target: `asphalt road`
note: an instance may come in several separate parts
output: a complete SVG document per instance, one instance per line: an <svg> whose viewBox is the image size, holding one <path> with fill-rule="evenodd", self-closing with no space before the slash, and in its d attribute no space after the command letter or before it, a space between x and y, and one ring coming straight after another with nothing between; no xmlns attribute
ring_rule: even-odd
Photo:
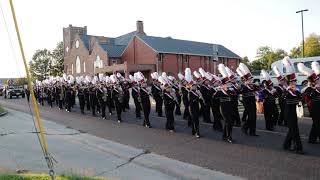
<svg viewBox="0 0 320 180"><path fill-rule="evenodd" d="M313 145L307 143L308 134L311 127L311 120L308 118L300 119L299 124L305 155L299 155L288 152L282 150L282 144L286 134L287 128L278 126L274 132L264 131L264 119L259 114L257 125L259 137L252 137L244 135L239 128L234 128L233 136L236 142L232 144L225 143L221 139L221 133L212 130L212 124L201 123L200 132L203 137L198 139L191 135L191 129L187 127L187 123L180 116L176 116L176 133L171 133L165 130L165 118L156 117L153 107L151 115L151 123L154 128L148 129L142 126L142 119L136 119L133 110L123 113L123 123L117 124L115 115L108 116L108 120L103 120L99 117L92 117L88 111L86 115L81 115L77 106L70 113L58 109L57 107L51 108L46 105L45 107L40 107L40 116L48 120L54 121L67 127L123 144L150 151L174 159L230 174L250 179L320 179L320 145ZM6 107L20 111L29 112L29 110L26 99L4 99L0 96L0 104Z"/></svg>

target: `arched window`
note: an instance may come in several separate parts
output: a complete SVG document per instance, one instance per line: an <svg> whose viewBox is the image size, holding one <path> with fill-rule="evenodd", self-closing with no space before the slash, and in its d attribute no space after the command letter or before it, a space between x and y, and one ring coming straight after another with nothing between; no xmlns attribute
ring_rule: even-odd
<svg viewBox="0 0 320 180"><path fill-rule="evenodd" d="M86 64L87 63L83 62L83 71L85 74L86 70Z"/></svg>
<svg viewBox="0 0 320 180"><path fill-rule="evenodd" d="M76 73L81 73L81 64L79 56L77 56L76 61Z"/></svg>
<svg viewBox="0 0 320 180"><path fill-rule="evenodd" d="M74 73L74 68L72 63L71 65L71 71L73 75Z"/></svg>
<svg viewBox="0 0 320 180"><path fill-rule="evenodd" d="M102 68L103 66L103 61L101 60L99 55L98 54L94 63L94 68Z"/></svg>

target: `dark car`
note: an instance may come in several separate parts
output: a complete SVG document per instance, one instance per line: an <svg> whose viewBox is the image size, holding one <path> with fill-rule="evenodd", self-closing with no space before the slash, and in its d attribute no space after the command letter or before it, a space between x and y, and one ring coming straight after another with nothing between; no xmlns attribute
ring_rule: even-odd
<svg viewBox="0 0 320 180"><path fill-rule="evenodd" d="M3 94L4 89L4 85L0 84L0 96L4 95Z"/></svg>
<svg viewBox="0 0 320 180"><path fill-rule="evenodd" d="M17 97L22 96L20 97L25 98L25 92L23 86L9 85L10 86L6 86L4 90L4 96L5 98L9 98L12 99L12 97Z"/></svg>

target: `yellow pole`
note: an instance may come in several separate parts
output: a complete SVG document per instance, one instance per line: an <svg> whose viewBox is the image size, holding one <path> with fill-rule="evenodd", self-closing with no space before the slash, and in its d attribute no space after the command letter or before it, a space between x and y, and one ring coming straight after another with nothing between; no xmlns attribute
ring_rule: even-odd
<svg viewBox="0 0 320 180"><path fill-rule="evenodd" d="M38 126L41 136L43 147L44 151L46 156L48 156L48 146L43 132L43 128L41 123L38 108L36 102L35 96L33 90L31 82L31 79L27 64L23 47L17 22L13 4L12 1L13 0L10 0L10 4L13 18L15 26L16 32L18 39L22 57L23 59L24 64L27 77L28 81L28 88L29 88L32 99L34 110Z"/></svg>

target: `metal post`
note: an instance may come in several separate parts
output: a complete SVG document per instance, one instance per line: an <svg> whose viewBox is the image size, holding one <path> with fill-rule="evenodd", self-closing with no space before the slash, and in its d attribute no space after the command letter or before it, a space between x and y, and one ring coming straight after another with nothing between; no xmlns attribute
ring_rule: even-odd
<svg viewBox="0 0 320 180"><path fill-rule="evenodd" d="M305 53L304 54L305 49L304 44L304 28L303 17L303 13L304 11L308 11L308 9L304 9L304 10L297 11L296 13L301 13L301 17L302 27L302 57L304 57Z"/></svg>

